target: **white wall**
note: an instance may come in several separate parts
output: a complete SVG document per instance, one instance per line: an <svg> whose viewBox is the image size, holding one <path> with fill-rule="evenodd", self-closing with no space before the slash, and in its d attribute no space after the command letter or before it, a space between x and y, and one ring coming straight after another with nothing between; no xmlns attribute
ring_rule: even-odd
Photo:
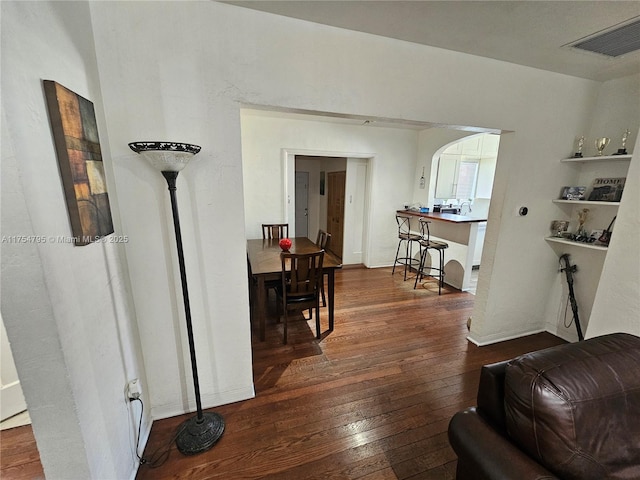
<svg viewBox="0 0 640 480"><path fill-rule="evenodd" d="M194 142L204 149L180 176L178 188L204 400L208 406L253 395L244 239L251 236L245 226L244 191L256 185L243 183L240 106L250 104L475 126L514 131L502 137L471 337L481 343L542 329L549 288L556 276L557 257L542 238L554 213L550 199L564 180L557 161L571 152L573 139L587 130L594 115L604 124L617 114L596 108L598 83L496 61L275 16L215 2L97 2L87 3L2 2L3 110L12 123L2 122L14 150L2 146L3 197L6 185L13 186L8 211L3 198L2 232L67 232L68 224L40 83L41 78L52 78L94 101L99 112L99 125L117 231L130 236L125 251L98 244L75 249L67 245L3 246L2 311L29 407L35 406L34 428L48 477L72 478L126 478L134 466L130 435L132 419L122 399L124 383L132 374L145 378L136 351L134 316L141 333L149 400L156 417L193 409L175 262L165 181L126 147L129 141L151 139ZM390 263L395 252L395 229L383 223L404 200L406 186L418 181L416 162L407 167L386 152L384 161L372 162L372 229L377 239L369 246L372 265ZM352 139L348 150L379 154L365 141ZM265 198L266 214L282 207L277 198ZM270 160L258 164L268 179L276 165ZM627 280L610 273L611 290ZM623 261L622 245L606 259ZM638 227L626 215L630 233L638 237ZM516 216L519 205L529 206L528 217ZM128 299L128 268L135 307ZM37 352L27 347L33 339L39 340ZM624 195L638 190L631 182ZM44 406L44 379L49 402Z"/></svg>
<svg viewBox="0 0 640 480"><path fill-rule="evenodd" d="M0 315L0 346L0 398L3 400L0 403L0 422L5 420L27 410L26 404L13 358L11 348L2 319ZM27 416L23 423L31 423Z"/></svg>
<svg viewBox="0 0 640 480"><path fill-rule="evenodd" d="M71 233L41 81L45 79L55 80L93 102L95 106L116 234L122 233L119 221L117 191L111 168L109 138L105 125L95 57L88 4L63 2L2 2L2 236L31 235L46 237L43 243L7 242L2 244L2 313L31 417L43 468L48 479L127 478L135 471L134 439L139 409L125 401L124 387L129 379L139 378L146 384L125 262L123 245L105 243L74 247L71 243L57 242L49 237L70 237ZM148 433L150 423L147 415L143 425L143 436Z"/></svg>
<svg viewBox="0 0 640 480"><path fill-rule="evenodd" d="M631 134L627 142L627 149L633 156L626 177L625 189L623 195L623 203L619 208L600 283L596 292L588 328L585 333L585 337L591 337L617 331L640 335L640 154L639 133L640 121L640 74L610 81L603 84L600 90L596 110L603 113L594 119L588 138L606 136L611 138L611 143L605 153L613 153L620 147L622 131L630 129Z"/></svg>
<svg viewBox="0 0 640 480"><path fill-rule="evenodd" d="M247 227L281 210L281 156L273 160L255 151L256 177L269 186L269 193L254 181L243 182L239 119L239 105L256 105L405 119L512 131L509 140L502 139L493 196L483 261L486 286L478 290L471 338L481 343L544 329L547 290L555 276L557 257L542 239L554 210L550 200L558 188L547 180L578 135L587 129L594 110L599 83L525 67L314 24L212 2L116 3L92 3L97 50L117 182L127 182L127 191L150 193L148 173L132 175L117 166L132 163L125 143L139 137L166 137L203 144L200 164L184 173L192 181L191 203L200 209L193 222L201 229L193 233L225 251L225 258L217 258L213 249L203 250L203 259L190 247L194 289L207 297L221 296L202 312L208 320L221 310L232 312L224 324L223 343L235 346L234 354L249 357L247 311L231 308L231 299L244 302L247 295L240 278L217 286L214 274L245 263L243 245L234 239L256 236ZM390 161L372 162L371 242L369 250L371 266L391 263L397 239L393 225L384 223L406 199L402 192L417 178L415 162L410 169ZM123 216L123 226L136 238L152 229L154 222L140 224L138 217L149 212L151 205L139 203L139 194L122 200L133 209ZM142 244L129 256L133 285L146 285L145 292L163 291L163 279L145 274ZM141 297L140 318L142 325L164 324L161 309ZM262 193L260 205L245 207L243 189ZM156 354L152 364L172 370L172 356ZM165 35L180 24L189 25L184 34ZM314 136L311 142L326 148L324 133ZM529 206L529 216L519 217L516 212L521 205ZM230 370L238 378L246 378L249 368L245 371ZM162 402L170 401L171 391L162 392ZM367 144L344 150L372 150ZM222 226L224 239L213 235ZM210 330L220 335L222 324ZM243 219L246 210L256 217Z"/></svg>
<svg viewBox="0 0 640 480"><path fill-rule="evenodd" d="M628 174L624 194L624 203L620 206L606 261L599 284L585 337L588 338L617 331L630 333L640 337L640 251L638 247L640 236L640 153L636 148Z"/></svg>
<svg viewBox="0 0 640 480"><path fill-rule="evenodd" d="M373 267L392 264L397 244L395 213L412 194L409 188L399 188L398 185L411 185L417 150L417 132L409 130L352 125L284 118L272 117L250 111L244 111L242 117L242 143L245 204L245 225L247 238L257 238L261 237L260 226L264 219L273 218L273 212L282 212L284 202L282 182L283 174L282 149L299 152L316 151L343 157L372 156L368 163L372 195L369 206L370 255L367 265ZM345 167L327 165L327 171ZM326 196L320 199L326 204ZM355 192L348 190L347 196ZM345 165L342 159L340 165Z"/></svg>
<svg viewBox="0 0 640 480"><path fill-rule="evenodd" d="M365 231L369 230L370 225L368 206L371 197L368 193L370 189L370 181L368 173L369 167L369 159L356 158L347 160L347 169L345 207L345 225L347 226L344 237L343 264L366 264L369 260L367 254L368 250L369 238L365 236Z"/></svg>
<svg viewBox="0 0 640 480"><path fill-rule="evenodd" d="M618 331L638 334L640 328L639 287L640 266L638 262L639 215L637 163L639 159L635 155L630 163L620 162L590 165L579 169L587 171L576 184L574 176L567 185L584 184L588 187L593 178L601 176L626 176L627 180L623 196L624 202L618 210L607 207L590 207L587 229L603 228L608 225L613 215L618 215L614 226L618 240L610 244L607 252L564 247L554 243L552 248L559 255L569 252L571 263L579 268L574 277L574 287L582 330L586 337ZM640 118L640 74L606 82L600 87L595 111L602 113L594 116L592 124L586 129L584 155L595 155L594 138L608 135L612 140L604 153L611 154L620 148L622 133L628 128L632 132L627 143L627 151L634 152ZM558 273L550 286L547 307L547 330L573 342L578 338L575 326L571 321L573 312L567 305L568 290L564 273ZM554 218L563 218L567 213L565 207L559 207L554 213ZM576 216L572 213L570 228L574 229L577 223ZM576 167L564 165L565 172L572 172ZM571 156L572 150L567 150L565 157ZM556 185L561 186L562 182L556 181Z"/></svg>

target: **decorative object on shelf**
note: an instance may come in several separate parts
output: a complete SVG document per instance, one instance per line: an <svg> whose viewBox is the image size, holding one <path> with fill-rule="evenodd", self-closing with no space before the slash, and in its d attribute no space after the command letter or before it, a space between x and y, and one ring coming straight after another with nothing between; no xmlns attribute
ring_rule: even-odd
<svg viewBox="0 0 640 480"><path fill-rule="evenodd" d="M600 229L598 230L592 230L590 234L590 236L587 243L591 243L598 242L598 240L602 235L604 231L605 230Z"/></svg>
<svg viewBox="0 0 640 480"><path fill-rule="evenodd" d="M616 219L616 216L614 216L608 227L604 230L603 230L601 235L598 238L598 242L600 243L608 246L609 243L611 238L612 233L611 229Z"/></svg>
<svg viewBox="0 0 640 480"><path fill-rule="evenodd" d="M621 144L621 148L618 149L616 153L612 154L615 155L627 155L626 144L629 135L631 133L629 129L626 129L622 136Z"/></svg>
<svg viewBox="0 0 640 480"><path fill-rule="evenodd" d="M585 207L577 212L578 218L578 227L574 236L578 238L588 236L584 225L587 221L590 210Z"/></svg>
<svg viewBox="0 0 640 480"><path fill-rule="evenodd" d="M624 188L626 177L619 177L615 178L596 178L593 182L591 191L588 198L589 201L618 202L620 201Z"/></svg>
<svg viewBox="0 0 640 480"><path fill-rule="evenodd" d="M599 234L603 231L594 231L589 234L587 233L586 228L582 234L569 234L568 240L582 244L592 244L596 242Z"/></svg>
<svg viewBox="0 0 640 480"><path fill-rule="evenodd" d="M283 251L288 253L292 245L292 241L288 238L284 238L279 241L279 245L282 250Z"/></svg>
<svg viewBox="0 0 640 480"><path fill-rule="evenodd" d="M586 190L586 186L564 186L561 191L560 199L565 200L584 200Z"/></svg>
<svg viewBox="0 0 640 480"><path fill-rule="evenodd" d="M595 145L596 149L598 152L598 156L602 156L603 155L603 151L609 143L610 142L610 138L606 137L600 137L595 140Z"/></svg>
<svg viewBox="0 0 640 480"><path fill-rule="evenodd" d="M578 139L577 146L577 150L573 156L575 158L581 158L583 157L582 150L584 145L585 137L581 135Z"/></svg>
<svg viewBox="0 0 640 480"><path fill-rule="evenodd" d="M567 231L569 225L569 221L563 220L553 220L550 227L552 236L563 238L563 232Z"/></svg>
<svg viewBox="0 0 640 480"><path fill-rule="evenodd" d="M134 142L129 144L130 148L150 162L154 167L160 170L167 182L170 195L182 287L182 291L190 353L194 389L197 411L197 415L183 422L179 427L175 439L178 450L185 455L196 454L211 449L224 433L225 424L222 416L214 412L202 412L195 348L188 293L186 272L176 194L176 181L179 173L200 150L199 146L190 144L169 142Z"/></svg>
<svg viewBox="0 0 640 480"><path fill-rule="evenodd" d="M96 241L114 232L96 120L93 103L54 81L44 80L43 85L65 198L75 246L84 246Z"/></svg>

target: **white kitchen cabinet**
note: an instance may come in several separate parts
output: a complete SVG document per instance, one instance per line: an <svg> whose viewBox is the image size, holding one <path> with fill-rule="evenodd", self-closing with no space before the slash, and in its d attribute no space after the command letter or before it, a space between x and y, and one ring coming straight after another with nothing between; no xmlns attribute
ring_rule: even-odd
<svg viewBox="0 0 640 480"><path fill-rule="evenodd" d="M436 183L435 198L444 199L455 198L455 191L457 179L457 173L459 166L460 158L459 154L447 154L440 154Z"/></svg>

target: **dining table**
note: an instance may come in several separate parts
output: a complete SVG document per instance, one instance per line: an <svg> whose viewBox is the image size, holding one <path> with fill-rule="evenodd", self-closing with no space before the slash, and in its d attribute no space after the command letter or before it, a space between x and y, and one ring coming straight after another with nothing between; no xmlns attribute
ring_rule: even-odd
<svg viewBox="0 0 640 480"><path fill-rule="evenodd" d="M268 293L269 284L282 278L282 266L280 254L282 250L279 245L279 239L248 239L247 244L247 252L249 272L255 284L255 295L251 295L255 304L250 307L257 318L259 326L259 335L260 341L265 341ZM327 276L327 306L330 332L334 329L334 307L335 271L343 266L341 260L330 252L325 250L323 265L323 276ZM311 240L305 237L290 238L292 244L289 249L289 253L308 253L320 250L320 247Z"/></svg>

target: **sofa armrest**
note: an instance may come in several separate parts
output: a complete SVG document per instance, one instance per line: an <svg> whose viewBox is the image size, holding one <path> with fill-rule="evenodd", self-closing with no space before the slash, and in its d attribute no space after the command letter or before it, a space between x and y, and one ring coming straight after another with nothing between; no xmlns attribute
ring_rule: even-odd
<svg viewBox="0 0 640 480"><path fill-rule="evenodd" d="M449 424L448 432L450 444L458 457L457 480L549 480L558 478L523 452L497 431L478 414L474 406L455 414Z"/></svg>
<svg viewBox="0 0 640 480"><path fill-rule="evenodd" d="M505 361L492 364L485 365L481 368L478 392L477 397L477 410L494 428L498 429L500 433L506 433L506 424L504 402L504 385L506 373L506 367L509 361Z"/></svg>

